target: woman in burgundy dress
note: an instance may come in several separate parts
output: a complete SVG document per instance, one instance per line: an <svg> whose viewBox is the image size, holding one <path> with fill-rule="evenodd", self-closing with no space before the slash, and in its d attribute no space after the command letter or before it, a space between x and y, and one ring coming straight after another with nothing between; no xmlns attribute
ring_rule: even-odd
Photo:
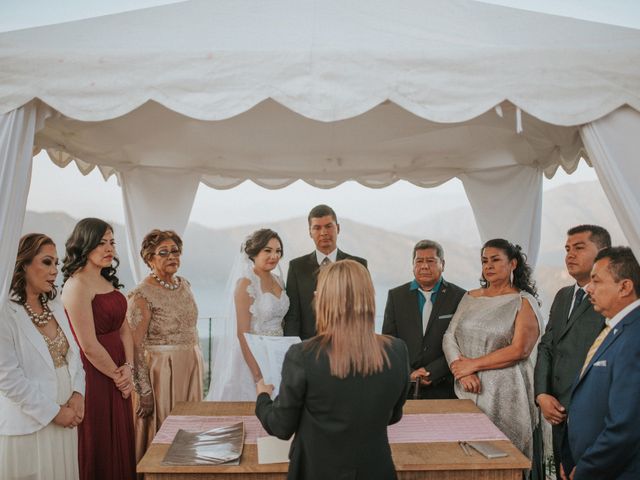
<svg viewBox="0 0 640 480"><path fill-rule="evenodd" d="M118 290L121 286L115 272L118 265L112 226L103 221L92 217L79 221L66 244L66 256L63 263L64 285L62 299L80 349L86 375L85 418L79 429L79 460L80 480L126 480L135 478L135 453L132 405L130 396L132 391L133 347L132 335L125 318L127 307L127 300Z"/></svg>

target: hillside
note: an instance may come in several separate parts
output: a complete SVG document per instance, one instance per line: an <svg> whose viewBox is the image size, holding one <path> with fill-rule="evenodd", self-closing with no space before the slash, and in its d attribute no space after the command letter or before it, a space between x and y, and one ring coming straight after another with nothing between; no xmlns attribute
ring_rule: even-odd
<svg viewBox="0 0 640 480"><path fill-rule="evenodd" d="M367 258L377 292L378 310L381 315L388 289L411 279L411 253L414 242L428 236L444 244L446 265L445 274L447 279L466 288L477 287L480 268L478 256L480 243L470 207L458 207L450 210L443 210L407 224L403 231L396 233L385 230L383 225L376 227L342 218L339 245L344 250ZM313 251L313 244L307 233L306 218L300 217L271 223L267 225L257 224L224 229L210 229L194 223L189 224L185 234L184 256L180 273L191 281L203 316L220 315L226 304L224 293L228 273L244 238L257 228L269 227L279 232L283 239L285 255L282 267L286 276L287 260ZM604 194L597 181L565 185L544 193L541 252L536 275L544 310L548 308L557 288L572 282L564 270L563 259L566 228L579 223L597 223L610 229L615 243L626 243ZM27 212L23 232L40 231L49 234L57 244L60 257L64 255L64 243L77 220L63 213L41 213ZM126 255L124 227L115 223L115 234L121 258L119 275L127 290L134 286ZM410 214L415 219L416 212Z"/></svg>

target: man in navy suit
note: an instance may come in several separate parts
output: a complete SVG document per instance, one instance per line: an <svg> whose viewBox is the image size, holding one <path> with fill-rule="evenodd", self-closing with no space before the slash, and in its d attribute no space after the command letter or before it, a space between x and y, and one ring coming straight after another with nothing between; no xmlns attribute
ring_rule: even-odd
<svg viewBox="0 0 640 480"><path fill-rule="evenodd" d="M570 405L562 457L562 477L574 480L599 479L637 480L640 475L640 267L631 250L626 247L612 247L601 250L597 255L587 290L596 311L606 317L606 325L588 352L584 364L575 382Z"/></svg>

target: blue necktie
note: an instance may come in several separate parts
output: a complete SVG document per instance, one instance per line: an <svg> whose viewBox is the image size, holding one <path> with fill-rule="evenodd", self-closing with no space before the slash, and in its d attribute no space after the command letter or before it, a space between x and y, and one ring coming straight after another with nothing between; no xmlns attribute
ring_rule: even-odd
<svg viewBox="0 0 640 480"><path fill-rule="evenodd" d="M585 291L581 288L579 288L576 293L575 296L572 309L571 310L571 314L573 314L582 301L585 295Z"/></svg>

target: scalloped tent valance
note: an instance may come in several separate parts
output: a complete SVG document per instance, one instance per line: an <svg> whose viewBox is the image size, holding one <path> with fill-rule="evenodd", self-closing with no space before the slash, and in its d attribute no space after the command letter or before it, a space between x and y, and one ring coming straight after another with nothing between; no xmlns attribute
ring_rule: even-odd
<svg viewBox="0 0 640 480"><path fill-rule="evenodd" d="M337 0L192 0L186 2L50 26L0 34L0 113L9 126L26 119L49 117L34 129L31 146L46 150L59 166L74 160L84 173L97 166L105 176L117 173L123 186L132 253L147 226L164 224L153 211L153 201L173 176L183 208L170 218L174 228L187 222L190 200L200 180L215 188L230 188L248 178L268 188L280 188L298 179L327 189L349 179L380 188L402 178L422 186L435 186L453 177L462 178L483 236L503 235L531 246L533 259L537 251L542 172L551 177L559 166L572 172L584 151L585 127L626 105L640 111L640 31L465 0L428 0L348 2ZM518 202L509 202L509 195L518 195Z"/></svg>
<svg viewBox="0 0 640 480"><path fill-rule="evenodd" d="M97 164L105 177L136 168L165 168L198 172L205 184L218 189L231 188L248 179L266 188L282 188L299 179L319 188L330 188L348 180L355 180L368 187L381 188L402 179L426 188L439 185L465 172L519 165L540 169L551 177L559 165L569 172L574 171L583 151L578 127L552 126L521 112L522 133L516 133L518 110L505 102L496 113L495 109L468 121L459 123L435 123L416 116L390 102L386 102L357 117L334 122L322 122L305 118L269 99L250 110L224 121L201 121L182 116L151 101L134 111L116 119L97 122L82 122L58 115L51 117L36 135L36 145L47 150L55 163L62 167L75 159L79 169L86 174Z"/></svg>
<svg viewBox="0 0 640 480"><path fill-rule="evenodd" d="M422 186L435 186L465 171L517 164L532 166L551 176L560 165L571 173L583 151L577 127L599 118L625 104L640 110L640 31L465 0L410 0L401 4L376 0L364 4L334 0L218 1L196 0L73 22L0 34L0 112L8 112L38 98L58 113L36 137L36 148L45 148L59 166L75 160L83 174L98 165L105 176L140 166L191 169L201 173L203 182L214 188L230 188L248 179L268 188L280 188L300 179L324 189L354 179L370 187L384 187L401 178ZM492 110L502 104L504 119Z"/></svg>

